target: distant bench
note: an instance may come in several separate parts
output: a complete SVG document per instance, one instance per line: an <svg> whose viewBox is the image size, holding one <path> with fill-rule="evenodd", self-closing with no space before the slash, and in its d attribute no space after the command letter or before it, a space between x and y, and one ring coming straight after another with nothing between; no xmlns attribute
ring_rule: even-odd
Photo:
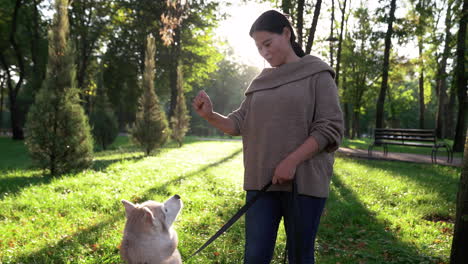
<svg viewBox="0 0 468 264"><path fill-rule="evenodd" d="M453 153L451 147L447 143L443 142L437 142L437 138L434 129L391 129L377 128L374 133L373 142L368 149L368 154L371 158L372 154L372 148L375 146L383 146L384 150L384 156L387 156L388 152L388 148L387 145L401 145L405 146L428 147L432 147L431 159L432 163L437 163L437 152L440 147L445 147L447 154L447 162L451 163L453 159Z"/></svg>
<svg viewBox="0 0 468 264"><path fill-rule="evenodd" d="M11 129L4 128L0 128L0 136L4 135L5 136L10 136L11 134Z"/></svg>

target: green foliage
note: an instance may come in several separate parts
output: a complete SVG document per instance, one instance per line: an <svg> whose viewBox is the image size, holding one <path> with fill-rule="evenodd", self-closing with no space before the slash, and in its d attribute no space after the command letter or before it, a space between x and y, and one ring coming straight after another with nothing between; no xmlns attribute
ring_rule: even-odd
<svg viewBox="0 0 468 264"><path fill-rule="evenodd" d="M145 70L142 83L143 89L143 93L139 100L139 111L137 112L136 121L131 130L131 134L132 140L142 148L143 148L146 155L150 155L152 151L164 145L168 139L171 133L165 113L161 107L158 98L155 93L154 88L155 56L155 51L156 49L154 37L149 35L147 38L147 46L145 60Z"/></svg>
<svg viewBox="0 0 468 264"><path fill-rule="evenodd" d="M226 115L238 108L244 98L244 92L253 78L260 70L251 66L244 65L228 59L226 55L217 65L218 69L214 72L210 74L210 79L199 86L195 86L193 91L189 94L192 98L202 89L206 90L212 101L216 112ZM191 120L191 134L208 136L209 135L220 135L221 132L207 123L204 119L193 113Z"/></svg>
<svg viewBox="0 0 468 264"><path fill-rule="evenodd" d="M214 29L217 24L218 19L215 13L218 4L213 2L204 4L200 3L192 6L182 28L181 35L183 44L181 57L184 68L184 90L189 91L193 88L210 79L210 75L216 71L218 64L223 58L218 48L220 44L215 42L215 38ZM187 24L192 26L185 26Z"/></svg>
<svg viewBox="0 0 468 264"><path fill-rule="evenodd" d="M108 99L102 79L102 71L99 74L99 85L96 98L96 102L92 112L90 116L90 123L92 128L92 132L95 142L101 146L104 150L113 142L117 136L119 131L117 119Z"/></svg>
<svg viewBox="0 0 468 264"><path fill-rule="evenodd" d="M344 40L342 54L343 75L340 89L341 93L342 102L347 104L350 110L347 118L351 121L351 137L359 137L361 133L367 130L368 122L361 122L361 116L368 114L369 110L375 107L375 97L377 94L377 81L380 74L382 56L376 52L380 45L379 41L372 37L372 21L369 20L369 10L362 5L354 11L353 15L357 22L358 26L351 30Z"/></svg>
<svg viewBox="0 0 468 264"><path fill-rule="evenodd" d="M48 169L52 175L65 173L75 170L79 170L87 167L91 164L93 144L88 120L80 103L78 93L75 84L75 67L73 61L73 48L67 43L68 31L67 0L56 0L57 13L54 18L54 23L49 35L49 61L46 81L36 97L35 102L28 113L26 127L27 134L26 143L33 159L43 167Z"/></svg>
<svg viewBox="0 0 468 264"><path fill-rule="evenodd" d="M182 67L183 66L179 65L177 71L177 99L176 106L174 110L174 115L171 119L172 138L181 146L186 133L188 131L189 127L190 116L186 113L188 113L183 88L183 84Z"/></svg>

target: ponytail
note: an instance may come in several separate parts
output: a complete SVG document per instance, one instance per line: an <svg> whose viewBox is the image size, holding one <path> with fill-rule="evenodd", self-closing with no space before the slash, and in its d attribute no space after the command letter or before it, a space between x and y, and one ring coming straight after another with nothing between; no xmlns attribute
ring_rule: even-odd
<svg viewBox="0 0 468 264"><path fill-rule="evenodd" d="M293 49L295 53L298 57L304 57L306 55L302 48L296 41L292 41L291 44Z"/></svg>

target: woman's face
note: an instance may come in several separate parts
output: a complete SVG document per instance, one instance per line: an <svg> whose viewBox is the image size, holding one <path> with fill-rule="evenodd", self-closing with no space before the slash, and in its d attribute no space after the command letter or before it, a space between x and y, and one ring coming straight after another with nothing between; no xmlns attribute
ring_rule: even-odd
<svg viewBox="0 0 468 264"><path fill-rule="evenodd" d="M290 33L288 29L284 28L282 34L278 34L265 31L255 31L252 35L252 37L255 41L255 43L260 54L272 67L276 67L286 63L286 60L291 48L289 40L290 38Z"/></svg>

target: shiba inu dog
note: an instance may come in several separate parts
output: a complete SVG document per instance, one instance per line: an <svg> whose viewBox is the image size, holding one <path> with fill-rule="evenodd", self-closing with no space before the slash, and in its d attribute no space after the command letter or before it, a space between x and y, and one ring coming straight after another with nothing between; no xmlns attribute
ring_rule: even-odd
<svg viewBox="0 0 468 264"><path fill-rule="evenodd" d="M126 221L122 243L120 249L120 253L123 260L130 264L178 264L182 263L180 254L177 249L178 239L177 234L172 227L173 223L184 205L178 195L174 195L162 204L154 201L147 201L141 204L134 204L126 200L121 201L125 207L126 217Z"/></svg>

